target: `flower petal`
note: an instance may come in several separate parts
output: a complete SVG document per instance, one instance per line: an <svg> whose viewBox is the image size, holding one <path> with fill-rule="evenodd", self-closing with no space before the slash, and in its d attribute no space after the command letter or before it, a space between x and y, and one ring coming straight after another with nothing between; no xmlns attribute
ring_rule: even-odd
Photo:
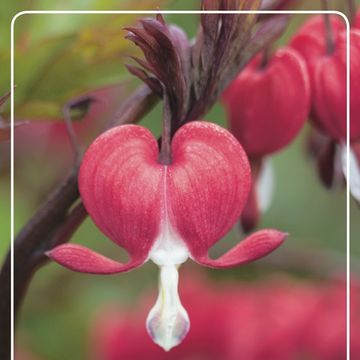
<svg viewBox="0 0 360 360"><path fill-rule="evenodd" d="M126 263L120 263L104 256L84 246L73 244L65 244L58 246L45 254L54 261L65 267L77 272L97 274L112 274L131 270L143 264L146 258L142 257L132 259Z"/></svg>
<svg viewBox="0 0 360 360"><path fill-rule="evenodd" d="M289 144L299 132L305 123L310 107L310 85L305 62L297 52L289 48L284 48L275 52L264 69L259 69L261 57L256 57L238 76L230 85L224 93L223 100L228 113L231 131L244 148L249 157L260 157L277 151Z"/></svg>
<svg viewBox="0 0 360 360"><path fill-rule="evenodd" d="M282 244L288 235L289 234L271 229L265 229L252 234L246 238L226 253L217 259L210 259L207 254L200 256L194 257L195 261L203 265L214 268L227 268L250 262L258 259L272 252Z"/></svg>
<svg viewBox="0 0 360 360"><path fill-rule="evenodd" d="M246 155L242 147L231 133L217 125L210 123L198 121L194 121L181 127L175 135L172 142L173 158L173 163L168 166L167 179L168 202L169 208L169 219L173 229L185 242L191 254L201 255L207 252L210 247L224 236L233 226L239 218L247 199L251 183L250 166Z"/></svg>
<svg viewBox="0 0 360 360"><path fill-rule="evenodd" d="M158 146L156 140L149 130L135 125L123 125L109 130L98 137L91 145L84 156L79 173L79 190L85 206L91 218L103 233L118 245L126 249L131 257L147 257L159 231L161 220L161 207L163 175L164 169L157 161L158 153Z"/></svg>

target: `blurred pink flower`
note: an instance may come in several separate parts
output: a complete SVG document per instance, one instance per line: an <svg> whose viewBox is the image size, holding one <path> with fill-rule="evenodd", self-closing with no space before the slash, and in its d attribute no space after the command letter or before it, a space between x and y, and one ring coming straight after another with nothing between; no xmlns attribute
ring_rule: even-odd
<svg viewBox="0 0 360 360"><path fill-rule="evenodd" d="M15 150L20 159L25 152L28 160L28 155L34 153L38 156L42 156L46 159L50 159L53 167L54 165L51 155L56 155L56 157L68 165L69 159L73 161L72 154L72 150L65 121L61 118L38 118L27 117L19 119L22 121L29 121L28 125L18 129L15 136L16 145ZM81 118L73 121L73 125L74 131L80 142L89 143L96 135L99 131L104 129L106 121L114 117L119 104L126 93L124 83L101 87L81 94L72 100L73 103L75 99L92 99L88 103L88 109L84 111L85 115Z"/></svg>
<svg viewBox="0 0 360 360"><path fill-rule="evenodd" d="M100 360L138 360L142 359L171 360L201 359L212 360L296 360L300 359L323 360L340 360L346 358L346 296L345 285L342 281L324 282L313 282L288 279L275 279L252 283L230 283L214 286L207 281L193 275L188 276L182 291L184 304L188 309L194 326L182 344L169 352L165 352L150 341L143 324L143 318L150 303L146 298L142 307L142 312L137 316L124 310L120 311L110 307L99 313L92 328L91 341L91 359ZM360 300L359 283L352 285L352 311L351 354L353 359L360 359Z"/></svg>
<svg viewBox="0 0 360 360"><path fill-rule="evenodd" d="M305 61L298 52L289 47L284 47L275 51L269 59L267 54L255 57L240 73L224 92L222 98L226 110L231 131L245 149L250 161L253 181L251 191L241 217L242 227L246 232L252 230L258 223L261 213L267 209L270 203L273 182L271 175L266 177L266 165L269 169L268 156L288 145L300 131L304 124L310 109L310 84ZM267 189L263 192L261 188Z"/></svg>
<svg viewBox="0 0 360 360"><path fill-rule="evenodd" d="M342 168L346 177L346 142L347 128L346 109L347 99L346 78L347 58L346 54L347 46L347 36L345 23L341 17L333 15L329 19L331 31L327 36L326 27L322 16L311 17L300 29L291 40L291 46L302 54L306 62L311 82L312 102L312 112L311 117L316 128L328 138L327 144L322 147L318 159L320 177L326 186L333 186L337 168ZM360 103L357 98L360 90L360 33L357 15L354 23L349 32L350 49L350 135L351 148L349 160L351 169L349 178L350 190L355 199L360 200ZM332 40L326 42L327 38Z"/></svg>
<svg viewBox="0 0 360 360"><path fill-rule="evenodd" d="M16 348L15 351L14 360L37 360L40 359L36 357L32 354L26 350L22 348Z"/></svg>

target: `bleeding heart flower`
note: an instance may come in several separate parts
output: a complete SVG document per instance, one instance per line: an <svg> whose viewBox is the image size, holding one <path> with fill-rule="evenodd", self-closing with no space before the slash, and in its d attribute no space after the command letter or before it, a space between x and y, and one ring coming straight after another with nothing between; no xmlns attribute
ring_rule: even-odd
<svg viewBox="0 0 360 360"><path fill-rule="evenodd" d="M103 233L129 253L130 259L128 263L119 263L80 245L68 244L58 246L48 254L51 258L66 267L76 271L99 274L109 274L128 271L141 265L149 258L160 267L160 285L159 296L147 319L147 329L153 340L167 350L180 343L189 329L188 315L180 302L177 290L178 278L178 266L190 258L203 265L216 268L225 268L253 261L271 252L284 241L286 234L273 230L264 230L254 233L216 260L209 258L207 250L229 231L240 215L247 198L250 186L250 169L246 155L241 146L229 132L214 124L203 122L191 122L179 128L172 141L172 163L166 166L158 161L159 152L157 142L148 129L134 125L125 125L111 129L97 138L85 154L79 173L79 190L88 213Z"/></svg>
<svg viewBox="0 0 360 360"><path fill-rule="evenodd" d="M250 159L254 181L252 191L242 217L243 228L249 230L255 226L258 220L260 209L258 195L255 187L262 172L262 158L288 145L300 131L308 115L310 103L310 86L305 63L300 55L291 48L285 48L276 51L266 64L263 64L261 56L256 57L238 76L230 85L224 93L223 100L227 110L232 132L242 145Z"/></svg>
<svg viewBox="0 0 360 360"><path fill-rule="evenodd" d="M291 41L291 46L300 52L306 61L311 81L312 91L312 119L317 128L329 137L328 147L334 147L333 142L338 144L339 151L344 154L337 158L346 160L346 149L345 145L347 132L346 119L346 104L347 100L346 81L346 63L347 35L344 22L340 17L334 16L330 17L330 25L332 33L333 47L331 51L327 48L325 27L323 17L319 16L309 19ZM357 95L360 91L360 31L353 26L350 31L350 141L352 146L360 141L360 103ZM360 179L356 179L356 173L360 173L359 166L360 158L356 158L357 152L352 150L350 155L358 160L352 163L352 174L350 180L350 186L355 197L360 191L359 185ZM325 162L335 168L332 164L336 159L335 153L326 149L322 153L333 154L332 158Z"/></svg>
<svg viewBox="0 0 360 360"><path fill-rule="evenodd" d="M346 31L343 21L338 17L332 17L331 23L334 35L334 51L331 55L327 53L325 37L324 22L321 16L314 18L303 26L298 35L295 36L290 45L298 50L303 56L308 66L312 87L313 120L319 128L333 138L340 142L346 140ZM350 44L351 60L350 64L351 82L351 115L352 119L350 136L352 141L359 139L360 135L360 104L356 99L356 93L360 91L360 32L356 29L350 30Z"/></svg>

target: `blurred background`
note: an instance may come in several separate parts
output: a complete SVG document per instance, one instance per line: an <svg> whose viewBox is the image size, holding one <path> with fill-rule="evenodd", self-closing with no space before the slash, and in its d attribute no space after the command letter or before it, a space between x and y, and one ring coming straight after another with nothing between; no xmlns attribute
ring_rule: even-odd
<svg viewBox="0 0 360 360"><path fill-rule="evenodd" d="M15 66L16 99L16 118L33 121L17 130L15 144L15 234L20 230L48 194L61 180L73 164L73 156L66 132L61 121L61 107L65 101L90 90L98 93L106 99L106 109L110 110L124 100L139 84L125 69L124 64L132 61L127 57L139 51L125 38L123 27L135 23L136 15L24 15L17 19L15 27L16 45ZM305 138L310 128L307 124L302 132L290 146L272 157L276 183L271 207L262 217L259 228L271 227L290 233L289 238L281 248L266 258L237 269L225 270L201 269L200 278L215 292L230 283L233 290L239 284L239 291L235 289L234 299L241 298L241 289L259 289L264 281L282 278L291 294L297 283L312 291L321 283L342 277L345 270L346 222L344 187L329 192L319 182L314 165L305 152ZM145 322L143 298L154 300L158 271L155 265L149 263L132 272L115 276L96 276L73 273L51 262L36 273L22 308L17 331L17 347L42 360L89 359L94 356L92 334L99 311L111 303L121 314L130 311L134 322ZM9 91L10 78L8 65L9 57L9 18L19 10L28 9L152 9L199 9L199 1L144 0L135 2L99 0L54 3L35 1L4 1L1 6L0 25L0 62L0 95ZM0 259L4 258L9 245L10 231L8 159L8 143L1 143L1 228ZM120 259L126 255L102 234L88 218L74 235L71 240ZM103 125L107 115L102 113L78 122L75 126L81 143L87 145ZM351 200L351 248L355 278L358 274L360 249L358 239L360 235L359 207ZM166 15L166 20L184 28L190 38L196 34L199 18L195 15ZM160 103L140 122L156 135L160 135L162 109ZM180 271L180 286L193 286L195 295L203 285L194 285L190 276L181 276L183 272L200 271L198 266L188 261ZM206 120L227 126L223 106L218 102L206 116ZM293 16L288 28L279 41L279 46L285 44L305 19L303 15ZM212 252L217 255L223 253L241 238L236 228ZM319 1L302 1L302 9L319 9ZM5 106L3 117L10 111ZM267 306L265 301L258 306ZM28 355L17 356L26 359ZM238 327L242 326L240 317ZM145 329L139 328L143 335Z"/></svg>

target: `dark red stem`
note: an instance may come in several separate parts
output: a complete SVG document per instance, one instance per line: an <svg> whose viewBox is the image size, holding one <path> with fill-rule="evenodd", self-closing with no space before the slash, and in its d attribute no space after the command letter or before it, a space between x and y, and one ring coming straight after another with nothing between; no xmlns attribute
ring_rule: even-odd
<svg viewBox="0 0 360 360"><path fill-rule="evenodd" d="M355 0L347 0L348 6L349 17L350 25L352 25L355 18L356 12L356 7Z"/></svg>
<svg viewBox="0 0 360 360"><path fill-rule="evenodd" d="M171 149L171 125L172 115L169 101L169 97L164 87L163 96L163 127L161 141L161 147L158 162L164 165L168 165L172 163Z"/></svg>
<svg viewBox="0 0 360 360"><path fill-rule="evenodd" d="M266 69L267 66L271 57L272 51L271 47L269 46L267 46L263 51L261 55L261 60L259 64L259 70L263 70Z"/></svg>
<svg viewBox="0 0 360 360"><path fill-rule="evenodd" d="M242 228L245 233L248 233L254 229L257 225L259 221L260 217L260 210L258 204L258 196L256 191L256 187L257 183L261 170L263 161L261 157L257 157L255 158L249 158L250 163L251 167L251 171L252 183L250 192L245 206L242 213L241 218L241 222Z"/></svg>
<svg viewBox="0 0 360 360"><path fill-rule="evenodd" d="M326 37L326 53L329 55L333 54L335 50L335 44L333 30L331 24L330 17L329 13L324 13L323 18L324 16L324 21ZM326 0L322 0L322 9L325 11L329 10L328 9L328 1Z"/></svg>

